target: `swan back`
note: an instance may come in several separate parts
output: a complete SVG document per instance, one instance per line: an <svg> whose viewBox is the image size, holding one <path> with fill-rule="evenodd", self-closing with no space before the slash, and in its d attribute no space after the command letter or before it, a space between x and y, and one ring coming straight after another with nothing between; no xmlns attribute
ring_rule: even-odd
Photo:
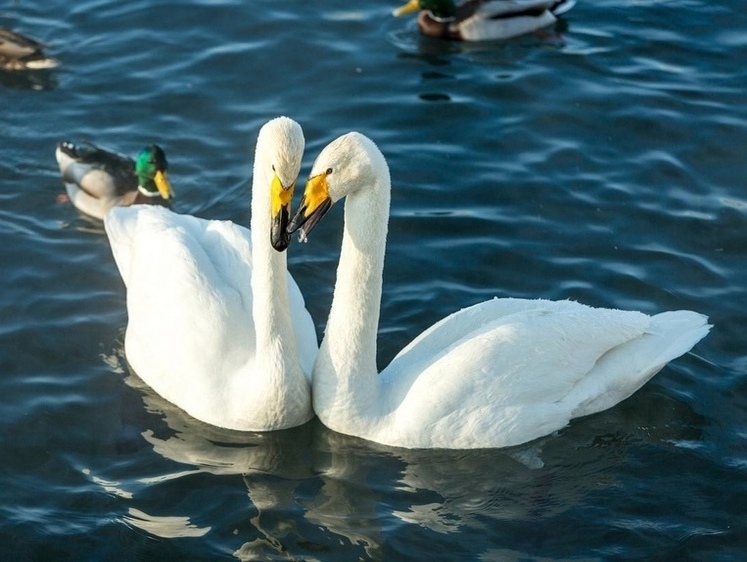
<svg viewBox="0 0 747 562"><path fill-rule="evenodd" d="M192 415L199 418L198 412L224 408L229 399L230 387L236 373L249 367L256 353L254 324L250 321L253 299L250 283L252 258L250 232L228 221L204 221L188 215L179 215L158 206L114 207L106 217L105 225L120 272L127 288L128 322L126 341L126 357L141 377L168 401L178 404L194 400ZM193 376L189 373L222 373L221 377ZM205 398L199 401L191 398L199 393ZM241 348L231 346L231 342L242 342Z"/></svg>

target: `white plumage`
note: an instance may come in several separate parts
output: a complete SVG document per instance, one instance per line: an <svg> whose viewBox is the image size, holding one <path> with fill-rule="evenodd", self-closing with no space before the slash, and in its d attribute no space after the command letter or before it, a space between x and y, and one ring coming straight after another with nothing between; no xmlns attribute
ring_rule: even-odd
<svg viewBox="0 0 747 562"><path fill-rule="evenodd" d="M332 307L313 373L313 406L321 421L331 429L389 445L413 448L479 448L518 445L565 427L571 419L606 409L631 395L668 362L686 352L710 331L706 316L690 311L667 312L651 317L639 312L593 308L570 301L495 299L466 308L441 320L405 347L379 375L376 368L376 338L391 184L387 164L374 143L358 133L349 133L328 145L315 162L300 209L292 224L304 239L333 202L346 196L344 233Z"/></svg>
<svg viewBox="0 0 747 562"><path fill-rule="evenodd" d="M293 189L300 165L305 141L299 125L288 118L278 118L265 125L259 133L255 157L252 193L252 232L231 222L205 220L151 206L116 207L106 216L105 226L119 270L127 288L128 324L125 341L126 358L137 374L161 396L203 422L230 429L260 431L298 426L312 418L309 376L317 349L315 330L298 287L287 272L286 255L271 248L271 183L276 182Z"/></svg>

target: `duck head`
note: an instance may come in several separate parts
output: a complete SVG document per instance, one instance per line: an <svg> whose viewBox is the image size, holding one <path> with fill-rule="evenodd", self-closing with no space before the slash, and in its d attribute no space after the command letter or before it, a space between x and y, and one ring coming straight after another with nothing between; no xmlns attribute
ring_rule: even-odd
<svg viewBox="0 0 747 562"><path fill-rule="evenodd" d="M169 200L173 198L174 194L167 176L167 170L168 166L164 151L157 145L153 144L145 147L139 154L136 160L135 170L138 180L139 190L147 196L152 197L160 196L165 200Z"/></svg>

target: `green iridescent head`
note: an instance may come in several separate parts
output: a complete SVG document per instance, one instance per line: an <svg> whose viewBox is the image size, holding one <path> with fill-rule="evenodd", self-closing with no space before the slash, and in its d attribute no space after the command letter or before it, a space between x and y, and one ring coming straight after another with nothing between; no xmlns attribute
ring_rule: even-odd
<svg viewBox="0 0 747 562"><path fill-rule="evenodd" d="M141 190L150 196L155 196L160 195L163 199L168 200L174 196L170 183L167 176L167 170L168 166L164 151L157 145L153 144L146 147L140 152L136 160L135 171L138 178L139 186Z"/></svg>

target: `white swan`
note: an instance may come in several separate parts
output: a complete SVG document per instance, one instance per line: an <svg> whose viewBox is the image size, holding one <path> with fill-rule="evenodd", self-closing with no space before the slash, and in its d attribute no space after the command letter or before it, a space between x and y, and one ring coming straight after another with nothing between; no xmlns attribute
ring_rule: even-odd
<svg viewBox="0 0 747 562"><path fill-rule="evenodd" d="M276 118L262 127L257 141L253 173L251 231L227 221L209 221L151 206L115 207L106 217L104 223L118 268L126 286L129 320L125 340L125 354L132 368L153 390L197 419L224 428L252 431L273 430L301 425L312 417L309 376L317 350L315 330L298 287L287 272L286 253L272 249L271 242L284 250L289 240L286 230L291 199L302 158L304 140L300 125L287 118Z"/></svg>
<svg viewBox="0 0 747 562"><path fill-rule="evenodd" d="M372 141L359 133L348 133L329 144L315 161L301 205L290 225L290 232L300 228L302 241L334 202L346 196L343 240L332 306L312 376L313 409L322 422L333 430L385 444L410 448L465 448L502 447L520 444L563 428L572 418L599 412L628 397L672 359L686 352L711 329L703 315L688 311L667 312L651 317L641 313L593 308L569 301L495 299L466 308L441 320L405 347L379 375L376 368L376 340L390 199L390 176L384 157Z"/></svg>

